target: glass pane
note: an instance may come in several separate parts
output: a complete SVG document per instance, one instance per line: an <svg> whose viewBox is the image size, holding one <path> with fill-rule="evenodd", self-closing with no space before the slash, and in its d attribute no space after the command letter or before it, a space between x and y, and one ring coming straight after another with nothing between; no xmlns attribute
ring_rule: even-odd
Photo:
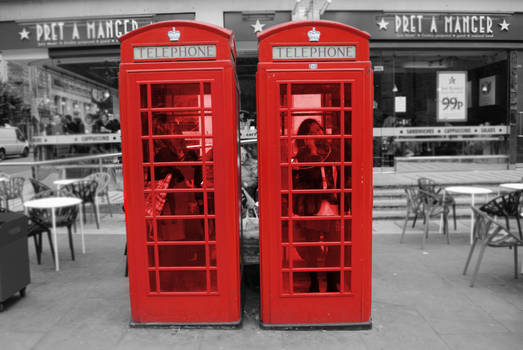
<svg viewBox="0 0 523 350"><path fill-rule="evenodd" d="M280 135L288 135L288 121L287 112L280 112Z"/></svg>
<svg viewBox="0 0 523 350"><path fill-rule="evenodd" d="M348 219L344 221L344 240L345 242L349 242L352 241L352 220Z"/></svg>
<svg viewBox="0 0 523 350"><path fill-rule="evenodd" d="M352 133L352 111L344 111L344 117L345 115L344 122L345 120L344 129L345 130L344 133L346 135L351 135Z"/></svg>
<svg viewBox="0 0 523 350"><path fill-rule="evenodd" d="M344 150L344 157L345 162L352 162L352 140L350 139L345 139L344 142L345 149Z"/></svg>
<svg viewBox="0 0 523 350"><path fill-rule="evenodd" d="M201 135L202 126L200 112L198 111L181 111L177 112L152 112L152 129L154 135L178 135L197 136ZM212 121L209 121L211 129L212 131Z"/></svg>
<svg viewBox="0 0 523 350"><path fill-rule="evenodd" d="M154 229L156 224L155 223L156 221L152 219L147 219L145 220L146 228L146 237L147 241L152 242L154 241Z"/></svg>
<svg viewBox="0 0 523 350"><path fill-rule="evenodd" d="M215 226L215 219L208 219L208 240L211 241L216 241Z"/></svg>
<svg viewBox="0 0 523 350"><path fill-rule="evenodd" d="M281 224L282 242L289 242L289 234L288 230L289 226L288 225L288 221L283 220L282 219Z"/></svg>
<svg viewBox="0 0 523 350"><path fill-rule="evenodd" d="M340 140L338 139L317 138L311 137L301 137L294 140L293 148L293 152L292 154L294 163L307 162L340 162ZM282 144L282 146L286 146L286 144Z"/></svg>
<svg viewBox="0 0 523 350"><path fill-rule="evenodd" d="M147 182L151 180L151 168L147 166L145 166L144 165L143 170L144 181L146 184L146 188L148 185L150 185L145 182Z"/></svg>
<svg viewBox="0 0 523 350"><path fill-rule="evenodd" d="M151 91L152 107L154 108L169 107L199 107L200 101L199 102L200 90L199 83L187 83L183 84L155 84L151 85Z"/></svg>
<svg viewBox="0 0 523 350"><path fill-rule="evenodd" d="M207 211L205 214L204 208L200 208L200 209L203 214L214 215L215 213L214 194L214 192L207 192ZM203 205L203 193L201 194L196 194L196 198L199 206ZM201 205L200 203L201 200Z"/></svg>
<svg viewBox="0 0 523 350"><path fill-rule="evenodd" d="M147 85L140 85L140 107L143 108L147 108Z"/></svg>
<svg viewBox="0 0 523 350"><path fill-rule="evenodd" d="M179 192L175 193L157 193L165 196L164 198L165 202L161 211L161 216L180 215L204 215L204 210L202 196L202 192Z"/></svg>
<svg viewBox="0 0 523 350"><path fill-rule="evenodd" d="M340 276L340 272L338 271L327 271L326 274L326 292L338 293L339 291Z"/></svg>
<svg viewBox="0 0 523 350"><path fill-rule="evenodd" d="M339 215L339 194L329 193L306 193L304 194L294 194L292 197L292 212L293 216L335 216Z"/></svg>
<svg viewBox="0 0 523 350"><path fill-rule="evenodd" d="M201 165L174 165L172 166L158 166L154 167L155 176L156 180L165 180L165 182L161 184L156 184L156 190L172 189L177 188L200 188L202 182Z"/></svg>
<svg viewBox="0 0 523 350"><path fill-rule="evenodd" d="M211 270L210 273L210 286L209 291L213 292L217 292L218 290L217 283L218 285L217 276L217 271L215 270Z"/></svg>
<svg viewBox="0 0 523 350"><path fill-rule="evenodd" d="M290 267L289 260L290 256L289 251L290 251L290 247L286 246L283 246L282 249L282 259L281 264L282 268L288 268Z"/></svg>
<svg viewBox="0 0 523 350"><path fill-rule="evenodd" d="M154 246L147 246L148 265L150 267L154 267L155 265L155 259Z"/></svg>
<svg viewBox="0 0 523 350"><path fill-rule="evenodd" d="M145 136L149 135L149 128L148 117L148 113L146 112L142 112L141 115L141 121L142 135Z"/></svg>
<svg viewBox="0 0 523 350"><path fill-rule="evenodd" d="M345 83L344 86L344 106L347 107L351 107L352 105L352 84L350 83Z"/></svg>
<svg viewBox="0 0 523 350"><path fill-rule="evenodd" d="M201 160L200 154L201 152L201 139L168 138L169 139L157 139L153 140L153 151L155 156L154 161L158 163L165 162L192 162Z"/></svg>
<svg viewBox="0 0 523 350"><path fill-rule="evenodd" d="M149 154L149 141L147 140L142 140L142 159L143 163L147 163L150 161Z"/></svg>
<svg viewBox="0 0 523 350"><path fill-rule="evenodd" d="M326 287L327 274L332 272L316 271L310 271L308 272L297 272L293 273L293 289L294 293L312 293L325 292L327 288Z"/></svg>
<svg viewBox="0 0 523 350"><path fill-rule="evenodd" d="M207 82L203 84L204 90L204 97L203 95L204 101L204 108L211 108L212 106L211 83Z"/></svg>
<svg viewBox="0 0 523 350"><path fill-rule="evenodd" d="M352 205L352 193L345 193L344 198L345 196L344 211L344 215L349 216L353 215L352 214L352 209L351 211Z"/></svg>
<svg viewBox="0 0 523 350"><path fill-rule="evenodd" d="M157 291L156 282L156 272L152 271L151 270L148 274L149 280L149 284L150 292L155 292Z"/></svg>
<svg viewBox="0 0 523 350"><path fill-rule="evenodd" d="M158 251L159 267L177 267L200 266L205 266L206 262L205 255L205 245L164 245L166 246L158 245Z"/></svg>
<svg viewBox="0 0 523 350"><path fill-rule="evenodd" d="M281 139L280 142L280 162L284 162L284 163L288 162L289 157L288 150L288 140L286 139Z"/></svg>
<svg viewBox="0 0 523 350"><path fill-rule="evenodd" d="M283 166L280 170L281 182L281 189L284 190L288 190L289 188L288 184L289 180L289 178L288 167Z"/></svg>
<svg viewBox="0 0 523 350"><path fill-rule="evenodd" d="M283 217L287 217L288 215L288 205L289 207L288 198L288 194L285 194L281 195L281 216Z"/></svg>
<svg viewBox="0 0 523 350"><path fill-rule="evenodd" d="M292 107L297 108L338 107L340 106L340 84L292 84L291 88L292 102Z"/></svg>
<svg viewBox="0 0 523 350"><path fill-rule="evenodd" d="M304 190L309 189L339 189L340 166L303 166L299 167L297 166L292 169L292 188Z"/></svg>
<svg viewBox="0 0 523 350"><path fill-rule="evenodd" d="M351 267L352 265L352 246L345 246L344 249L344 266L347 267Z"/></svg>
<svg viewBox="0 0 523 350"><path fill-rule="evenodd" d="M287 106L287 84L280 84L280 106L285 107Z"/></svg>
<svg viewBox="0 0 523 350"><path fill-rule="evenodd" d="M160 292L191 292L206 291L206 271L160 271Z"/></svg>
<svg viewBox="0 0 523 350"><path fill-rule="evenodd" d="M296 242L339 242L340 238L339 220L295 220L293 226L293 241Z"/></svg>
<svg viewBox="0 0 523 350"><path fill-rule="evenodd" d="M204 127L205 135L208 136L212 136L213 134L213 117L212 113L206 112L204 115L204 123L205 121Z"/></svg>
<svg viewBox="0 0 523 350"><path fill-rule="evenodd" d="M204 241L204 219L157 219L158 241Z"/></svg>
<svg viewBox="0 0 523 350"><path fill-rule="evenodd" d="M310 246L297 246L290 250L291 254L290 259L292 259L294 267L303 268L330 267L339 267L340 263L340 246L330 246L312 245Z"/></svg>
<svg viewBox="0 0 523 350"><path fill-rule="evenodd" d="M344 187L346 189L352 189L352 167L350 166L346 166L344 170L344 178L345 176Z"/></svg>
<svg viewBox="0 0 523 350"><path fill-rule="evenodd" d="M209 265L212 266L217 266L217 259L216 254L217 256L216 250L216 246L217 245L211 244L209 246Z"/></svg>

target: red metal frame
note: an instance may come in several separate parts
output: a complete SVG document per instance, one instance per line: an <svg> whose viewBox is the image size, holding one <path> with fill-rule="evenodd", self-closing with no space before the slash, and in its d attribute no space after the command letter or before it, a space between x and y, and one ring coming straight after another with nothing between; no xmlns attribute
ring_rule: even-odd
<svg viewBox="0 0 523 350"><path fill-rule="evenodd" d="M370 326L371 286L372 196L372 75L368 46L368 35L349 26L327 21L304 21L280 25L260 34L257 85L260 222L261 322L267 326L353 325ZM272 60L272 46L309 46L354 45L357 54L353 58L282 60ZM314 28L322 34L319 41L308 41L307 33ZM317 125L324 130L303 134L304 124ZM317 185L310 185L302 180L317 176Z"/></svg>
<svg viewBox="0 0 523 350"><path fill-rule="evenodd" d="M235 61L236 54L232 32L221 28L191 21L170 21L157 23L141 28L122 37L120 71L119 75L125 205L129 262L129 281L132 317L133 322L139 324L238 324L241 319L239 238L238 147L238 131L237 80L235 76ZM216 46L216 57L134 60L133 48L139 46L159 46L202 45L211 43ZM182 34L178 41L170 41L167 33L174 28Z"/></svg>

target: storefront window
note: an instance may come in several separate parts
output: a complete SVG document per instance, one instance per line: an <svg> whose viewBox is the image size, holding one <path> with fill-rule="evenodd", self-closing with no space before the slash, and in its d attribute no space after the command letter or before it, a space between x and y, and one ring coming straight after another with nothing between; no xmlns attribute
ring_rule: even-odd
<svg viewBox="0 0 523 350"><path fill-rule="evenodd" d="M507 52L486 50L372 50L371 55L374 72L374 120L375 136L374 140L375 166L393 166L395 157L427 156L478 155L506 154L506 136L498 134L489 135L485 126L507 126L507 73L508 69ZM400 133L397 128L412 128L419 128L418 132L409 130L410 136Z"/></svg>

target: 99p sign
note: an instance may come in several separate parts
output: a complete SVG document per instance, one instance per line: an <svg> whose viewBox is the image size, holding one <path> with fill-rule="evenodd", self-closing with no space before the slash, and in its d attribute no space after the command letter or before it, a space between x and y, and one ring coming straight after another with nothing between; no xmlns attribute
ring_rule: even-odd
<svg viewBox="0 0 523 350"><path fill-rule="evenodd" d="M467 86L466 82L467 78L466 72L460 71L440 71L437 75L437 93L438 97L437 114L437 120L441 122L463 121L467 121L466 90Z"/></svg>

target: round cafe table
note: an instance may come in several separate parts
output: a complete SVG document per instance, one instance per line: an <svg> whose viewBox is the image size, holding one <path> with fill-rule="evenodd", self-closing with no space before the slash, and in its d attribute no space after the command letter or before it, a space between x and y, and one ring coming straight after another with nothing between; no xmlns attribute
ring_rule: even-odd
<svg viewBox="0 0 523 350"><path fill-rule="evenodd" d="M83 213L81 204L82 200L78 198L74 197L47 197L45 198L37 199L25 202L24 204L25 208L44 209L50 209L52 216L52 229L53 237L55 260L55 265L56 271L59 271L59 265L58 250L56 226L56 216L55 212L57 208L61 208L65 207L78 205L79 209L80 218L81 244L82 242L82 253L85 254L84 228L83 225Z"/></svg>
<svg viewBox="0 0 523 350"><path fill-rule="evenodd" d="M71 178L67 179L59 179L52 182L57 186L57 189L59 189L63 186L65 186L83 180L83 178Z"/></svg>
<svg viewBox="0 0 523 350"><path fill-rule="evenodd" d="M465 186L450 186L445 188L445 190L452 193L465 194L471 194L471 206L473 207L475 204L475 195L483 194L486 195L492 193L492 190L485 188L481 187ZM471 218L470 223L471 227L470 232L470 242L472 245L473 241L474 219L474 215L471 209Z"/></svg>
<svg viewBox="0 0 523 350"><path fill-rule="evenodd" d="M523 190L523 183L504 183L499 185L501 187L516 190Z"/></svg>

